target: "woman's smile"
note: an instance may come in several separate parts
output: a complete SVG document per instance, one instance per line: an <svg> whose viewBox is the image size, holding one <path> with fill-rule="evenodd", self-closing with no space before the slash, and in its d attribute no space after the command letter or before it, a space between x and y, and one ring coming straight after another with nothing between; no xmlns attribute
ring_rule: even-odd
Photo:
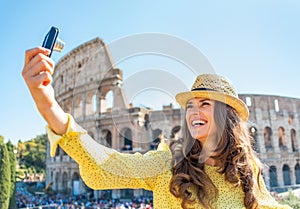
<svg viewBox="0 0 300 209"><path fill-rule="evenodd" d="M194 119L196 120L192 120L192 125L193 127L202 126L208 123L207 122L206 120L198 119L200 120Z"/></svg>
<svg viewBox="0 0 300 209"><path fill-rule="evenodd" d="M186 119L188 126L188 128L190 132L192 137L201 141L202 145L206 142L207 138L215 137L216 133L216 127L214 119L214 111L215 101L204 98L193 98L188 101L186 107Z"/></svg>

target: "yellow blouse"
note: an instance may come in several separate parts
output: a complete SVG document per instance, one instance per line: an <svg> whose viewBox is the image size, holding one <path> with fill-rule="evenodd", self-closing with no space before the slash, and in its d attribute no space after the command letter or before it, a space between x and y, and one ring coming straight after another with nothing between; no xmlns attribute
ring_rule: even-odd
<svg viewBox="0 0 300 209"><path fill-rule="evenodd" d="M78 125L69 114L69 122L67 132L62 136L57 135L47 126L48 137L50 142L50 153L53 158L58 145L71 157L79 164L80 173L82 178L87 185L93 189L98 190L107 189L136 188L141 188L153 191L154 205L156 209L181 209L181 199L174 197L169 191L169 182L172 176L171 167L171 153L167 145L161 144L156 151L149 151L144 154L137 153L133 154L125 154L104 146L98 143L90 137L84 129ZM219 191L217 200L213 208L226 209L240 209L245 208L243 202L244 194L241 187L234 188L230 183L226 182L223 175L216 172L217 167L205 166L205 170ZM279 205L268 192L262 179L260 179L261 190L255 185L255 192L261 209L268 209L291 208L287 206ZM192 207L199 209L203 208L200 203L195 203Z"/></svg>

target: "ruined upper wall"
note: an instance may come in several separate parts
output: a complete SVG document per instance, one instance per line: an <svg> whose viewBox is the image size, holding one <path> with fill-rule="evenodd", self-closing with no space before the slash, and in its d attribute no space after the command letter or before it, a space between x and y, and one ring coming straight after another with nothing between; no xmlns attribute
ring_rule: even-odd
<svg viewBox="0 0 300 209"><path fill-rule="evenodd" d="M55 70L53 77L53 84L55 92L58 97L71 91L73 91L77 88L83 86L87 87L87 84L98 83L103 80L103 79L113 67L113 63L109 54L109 52L106 46L100 38L96 38L77 47L64 56L56 65Z"/></svg>
<svg viewBox="0 0 300 209"><path fill-rule="evenodd" d="M259 120L269 120L273 121L278 120L283 120L283 119L287 120L290 118L299 121L300 107L300 99L288 97L272 95L267 95L247 94L240 94L239 96L247 105L249 109L250 113L250 120L255 122L259 122Z"/></svg>

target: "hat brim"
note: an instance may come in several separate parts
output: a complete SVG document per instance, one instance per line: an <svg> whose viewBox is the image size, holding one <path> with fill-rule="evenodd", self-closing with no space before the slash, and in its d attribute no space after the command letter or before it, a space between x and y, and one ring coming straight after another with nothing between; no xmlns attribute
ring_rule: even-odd
<svg viewBox="0 0 300 209"><path fill-rule="evenodd" d="M195 98L205 98L222 102L226 104L227 104L235 109L240 117L243 121L247 121L247 120L249 116L249 111L246 105L243 101L238 98L218 92L214 91L208 91L204 90L206 91L192 91L179 93L175 96L176 100L183 109L186 109L186 104L190 99Z"/></svg>

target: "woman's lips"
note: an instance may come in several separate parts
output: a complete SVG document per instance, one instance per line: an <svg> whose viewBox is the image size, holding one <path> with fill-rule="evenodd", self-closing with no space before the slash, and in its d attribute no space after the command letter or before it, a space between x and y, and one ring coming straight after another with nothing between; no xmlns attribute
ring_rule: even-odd
<svg viewBox="0 0 300 209"><path fill-rule="evenodd" d="M191 124L193 127L205 125L207 122L206 120L200 119L195 119L197 120L193 120L192 119Z"/></svg>

